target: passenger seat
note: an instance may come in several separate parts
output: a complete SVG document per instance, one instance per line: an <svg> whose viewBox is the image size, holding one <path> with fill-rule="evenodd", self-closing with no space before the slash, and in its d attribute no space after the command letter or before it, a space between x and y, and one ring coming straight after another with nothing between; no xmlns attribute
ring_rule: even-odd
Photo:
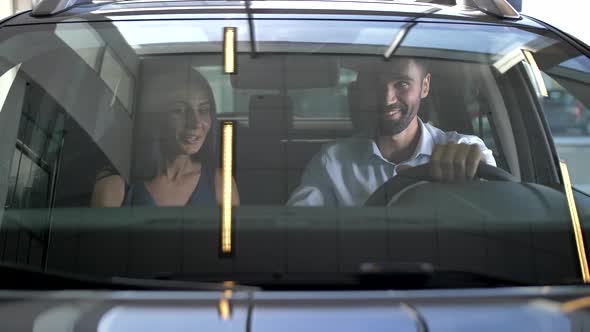
<svg viewBox="0 0 590 332"><path fill-rule="evenodd" d="M241 205L281 205L285 203L288 197L288 190L286 142L288 137L288 129L293 107L291 97L282 95L255 95L250 98L249 109L248 126L240 129L236 132L236 180L240 193Z"/></svg>

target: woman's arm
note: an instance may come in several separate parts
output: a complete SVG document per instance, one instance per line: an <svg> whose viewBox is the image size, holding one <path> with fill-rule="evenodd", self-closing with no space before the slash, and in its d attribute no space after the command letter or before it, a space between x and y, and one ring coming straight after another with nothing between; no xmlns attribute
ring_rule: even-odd
<svg viewBox="0 0 590 332"><path fill-rule="evenodd" d="M116 174L101 177L99 173L98 179L95 184L91 199L91 207L120 207L123 203L125 192L125 183L123 179L120 175L114 175Z"/></svg>
<svg viewBox="0 0 590 332"><path fill-rule="evenodd" d="M217 169L215 177L215 183L216 199L217 203L221 205L223 198L223 178L221 169ZM232 206L238 206L240 203L239 194L235 180L232 176Z"/></svg>

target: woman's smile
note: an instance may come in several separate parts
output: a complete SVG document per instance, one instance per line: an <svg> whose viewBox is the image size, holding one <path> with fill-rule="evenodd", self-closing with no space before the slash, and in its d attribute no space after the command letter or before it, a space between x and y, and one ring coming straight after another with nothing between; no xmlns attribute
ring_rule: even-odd
<svg viewBox="0 0 590 332"><path fill-rule="evenodd" d="M203 135L202 134L194 133L184 133L179 136L181 142L185 145L197 145L201 143Z"/></svg>

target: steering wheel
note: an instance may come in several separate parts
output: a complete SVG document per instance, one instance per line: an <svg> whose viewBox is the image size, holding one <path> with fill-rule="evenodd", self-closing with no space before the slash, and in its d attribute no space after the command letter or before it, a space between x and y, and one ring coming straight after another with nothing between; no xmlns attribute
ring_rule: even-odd
<svg viewBox="0 0 590 332"><path fill-rule="evenodd" d="M419 183L424 181L431 182L436 182L431 173L431 164L423 164L403 171L388 180L375 191L367 200L364 205L367 206L380 206L389 205L406 190ZM517 178L508 172L500 168L483 163L478 166L475 176L482 179L495 181L520 182Z"/></svg>

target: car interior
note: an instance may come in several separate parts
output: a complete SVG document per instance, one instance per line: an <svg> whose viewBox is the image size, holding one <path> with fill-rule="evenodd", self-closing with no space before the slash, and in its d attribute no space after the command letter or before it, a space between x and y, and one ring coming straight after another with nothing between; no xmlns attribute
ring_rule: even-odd
<svg viewBox="0 0 590 332"><path fill-rule="evenodd" d="M355 125L352 119L356 100L360 100L359 94L372 92L359 86L358 82L352 82L347 85L338 85L339 71L359 68L355 62L368 62L374 59L337 57L291 56L280 71L272 71L274 79L266 83L259 73L245 64L235 76L225 78L226 82L211 82L213 89L219 85L232 89L229 95L234 97L232 113L219 106L217 116L219 122L230 120L237 124L235 146L236 159L234 176L240 190L242 205L283 205L299 181L302 172L308 162L323 146L338 139L355 135ZM138 154L147 152L145 137L155 123L149 119L157 113L153 105L162 105L154 101L165 99L163 95L185 83L185 72L216 64L206 62L214 59L183 55L179 56L151 57L140 60L140 70L136 78L138 85L135 102L137 106L130 117L124 109L114 110L121 116L100 119L98 115L94 120L96 128L104 124L104 134L98 140L72 115L68 116L64 129L67 135L64 139L62 173L70 176L61 176L56 189L56 206L87 205L98 170L106 166L112 166L129 181L133 181L143 165L138 165L133 161L142 159ZM492 71L484 65L439 61L432 68L433 82L430 95L425 101L420 111L422 120L445 130L480 136L493 151L498 166L509 171L516 176L520 175L518 155L510 120L505 106L498 102L499 92L494 84L485 85L492 77ZM318 58L324 61L323 70L301 71L290 66L305 67L305 63L313 63ZM323 109L345 106L336 117L322 116ZM265 65L265 56L255 59ZM124 152L130 152L131 157L123 158ZM444 78L445 84L440 84L437 78ZM290 73L297 73L298 77L290 77ZM233 100L222 100L228 105ZM123 117L126 123L118 122ZM132 134L120 133L129 130ZM105 94L113 94L105 89Z"/></svg>
<svg viewBox="0 0 590 332"><path fill-rule="evenodd" d="M58 34L51 40L38 40L39 56L23 64L22 71L29 93L39 94L41 102L28 106L32 115L41 113L34 108L48 107L54 110L52 123L61 136L59 173L50 189L53 207L87 206L97 173L107 166L131 183L136 177L138 155L145 153L143 140L159 101L171 97L182 85L190 71L198 71L207 78L213 90L217 111L217 122L235 121L236 129L234 176L241 194L243 205L283 205L297 185L305 165L323 146L338 139L355 135L358 131L358 110L374 91L356 78L374 75L374 67L388 61L377 55L297 54L261 54L256 57L241 53L237 58L238 72L232 75L223 75L218 55L213 53L199 54L182 53L166 54L137 54L116 31L97 30L109 42L101 60L90 57L91 49L73 49L68 39ZM560 182L554 165L551 161L552 141L540 129L544 120L539 114L540 105L536 99L524 68L519 65L500 75L492 65L477 57L457 62L455 53L434 57L426 50L416 50L414 55L428 61L432 77L432 86L429 96L423 101L419 115L421 119L443 130L479 136L493 152L497 165L521 180L555 186ZM68 85L50 84L58 71L79 88L76 95L68 94ZM557 61L549 49L549 57L539 56L539 64L548 66ZM19 139L24 145L33 138L30 130ZM40 59L48 57L58 59L50 67ZM545 144L529 144L532 136ZM47 155L45 151L35 151L38 156ZM402 48L399 54L413 54Z"/></svg>

